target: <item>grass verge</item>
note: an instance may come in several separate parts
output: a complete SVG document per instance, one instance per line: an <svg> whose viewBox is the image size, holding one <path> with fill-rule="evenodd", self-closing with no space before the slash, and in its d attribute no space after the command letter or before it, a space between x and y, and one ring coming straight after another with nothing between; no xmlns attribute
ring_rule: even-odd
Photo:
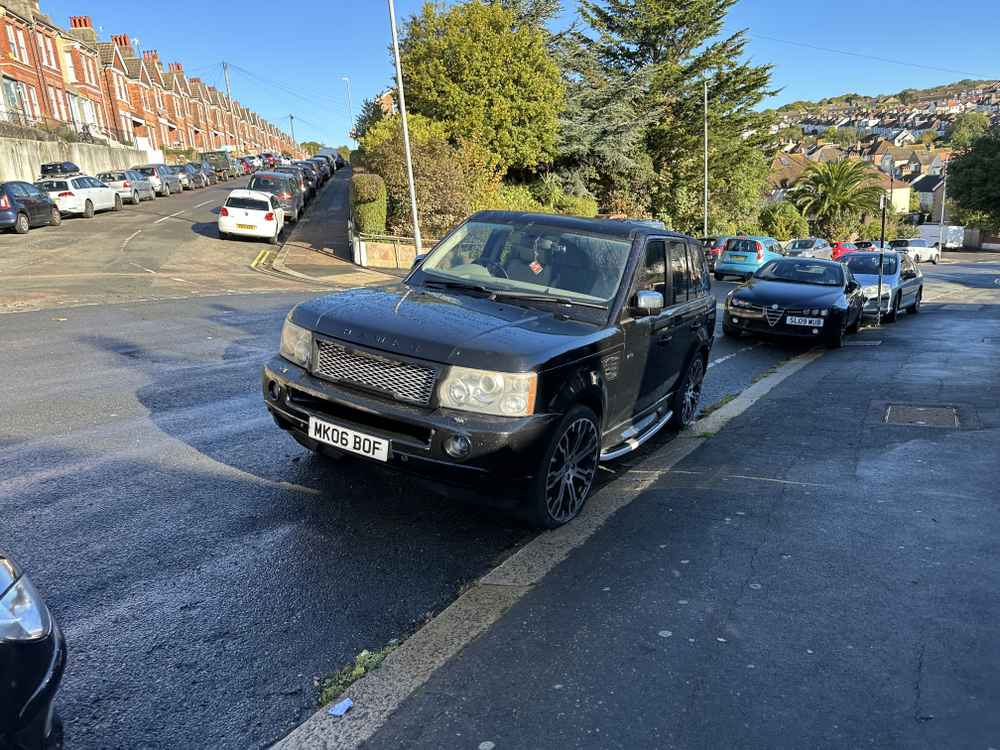
<svg viewBox="0 0 1000 750"><path fill-rule="evenodd" d="M352 683L369 673L379 668L386 657L400 645L399 641L393 640L385 647L376 651L362 650L355 658L354 663L346 666L333 675L324 679L320 682L319 689L318 705L323 706L338 698Z"/></svg>

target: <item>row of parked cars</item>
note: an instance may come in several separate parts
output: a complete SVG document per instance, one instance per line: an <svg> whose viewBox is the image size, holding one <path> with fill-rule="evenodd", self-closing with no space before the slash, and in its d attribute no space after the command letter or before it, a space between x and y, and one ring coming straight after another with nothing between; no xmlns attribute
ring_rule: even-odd
<svg viewBox="0 0 1000 750"><path fill-rule="evenodd" d="M773 237L740 235L736 236L706 237L701 240L709 267L719 281L731 276L747 279L767 262L778 257L806 257L833 260L838 260L846 254L859 251L884 250L906 253L915 264L926 260L936 265L941 258L941 250L937 245L920 238L892 240L886 244L880 241L834 242L815 237L795 239L782 243Z"/></svg>
<svg viewBox="0 0 1000 750"><path fill-rule="evenodd" d="M63 216L74 215L91 218L99 211L120 211L126 203L136 205L143 201L217 184L222 179L208 162L193 162L180 165L146 164L126 169L103 172L93 176L82 173L78 166L69 161L42 165L40 178L36 182L12 181L0 183L0 229L7 229L23 235L35 227L61 224Z"/></svg>
<svg viewBox="0 0 1000 750"><path fill-rule="evenodd" d="M264 239L275 245L286 223L296 223L309 203L343 163L338 157L321 155L305 160L286 160L288 164L279 164L253 173L246 189L233 190L219 211L218 230L221 239L239 236Z"/></svg>

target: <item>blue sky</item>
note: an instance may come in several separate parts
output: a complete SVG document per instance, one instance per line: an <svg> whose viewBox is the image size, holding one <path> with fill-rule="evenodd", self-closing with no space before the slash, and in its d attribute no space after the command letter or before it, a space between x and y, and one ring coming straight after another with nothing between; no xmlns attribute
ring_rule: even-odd
<svg viewBox="0 0 1000 750"><path fill-rule="evenodd" d="M236 66L231 73L234 97L287 130L289 112L296 116L296 138L336 144L344 143L349 126L344 75L352 79L354 113L363 99L387 87L392 76L386 3L382 0L284 0L241 0L237 5L175 0L168 6L158 3L125 3L118 0L42 0L42 10L67 27L69 15L91 15L104 40L118 32L139 38L143 49L156 49L164 62L181 61L188 72L222 88L222 59ZM926 87L969 77L1000 78L1000 17L994 0L958 0L946 5L928 0L840 0L836 4L795 0L741 0L732 10L726 27L750 29L749 55L755 62L775 64L774 85L784 90L769 103L776 105L798 99L815 99L853 91L864 94L890 93L908 87ZM959 71L949 72L894 64L785 44L775 38ZM423 0L396 0L400 19L419 10ZM573 19L574 0L567 0L563 23Z"/></svg>

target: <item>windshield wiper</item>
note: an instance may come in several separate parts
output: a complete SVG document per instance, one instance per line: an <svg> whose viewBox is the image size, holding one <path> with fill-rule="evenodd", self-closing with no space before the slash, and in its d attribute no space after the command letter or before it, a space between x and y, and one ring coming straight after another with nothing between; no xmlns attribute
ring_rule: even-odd
<svg viewBox="0 0 1000 750"><path fill-rule="evenodd" d="M514 299L527 301L546 302L551 303L584 307L588 308L606 310L606 305L592 302L557 296L524 292L500 290L491 290L494 299Z"/></svg>
<svg viewBox="0 0 1000 750"><path fill-rule="evenodd" d="M490 295L496 294L496 290L479 284L469 283L459 281L433 278L429 278L422 281L425 286L433 286L454 289L459 289L468 290Z"/></svg>

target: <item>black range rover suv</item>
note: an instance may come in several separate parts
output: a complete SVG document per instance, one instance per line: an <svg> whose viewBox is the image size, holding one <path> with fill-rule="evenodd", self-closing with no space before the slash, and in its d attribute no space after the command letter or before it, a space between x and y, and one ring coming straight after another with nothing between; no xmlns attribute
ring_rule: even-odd
<svg viewBox="0 0 1000 750"><path fill-rule="evenodd" d="M295 306L283 326L279 353L263 369L263 397L278 425L311 451L333 454L351 453L437 479L494 490L499 486L539 526L553 528L577 516L592 486L598 464L630 453L670 422L681 428L694 421L713 337L716 309L701 245L691 238L636 222L580 219L528 213L480 212L454 229L398 284L333 293Z"/></svg>

